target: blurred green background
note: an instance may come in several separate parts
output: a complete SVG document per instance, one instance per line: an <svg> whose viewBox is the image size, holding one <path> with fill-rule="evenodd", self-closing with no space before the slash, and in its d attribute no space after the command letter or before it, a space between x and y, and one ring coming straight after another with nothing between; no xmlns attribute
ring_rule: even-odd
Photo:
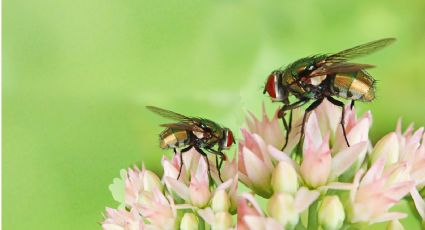
<svg viewBox="0 0 425 230"><path fill-rule="evenodd" d="M108 189L113 178L119 176L119 170L142 161L151 169L159 173L162 154L170 154L158 149L159 123L165 120L145 110L144 105L155 105L186 114L204 116L236 129L242 125L245 112L249 110L259 113L263 100L271 110L276 107L261 92L266 77L272 70L298 58L317 53L335 52L358 44L385 37L397 37L398 41L386 49L357 61L378 65L371 72L378 81L378 100L369 104L358 104L360 110L373 109L374 125L371 132L373 140L394 129L398 116L419 125L425 125L425 111L422 106L425 89L425 4L424 0L408 1L314 1L302 0L285 3L281 1L152 1L140 0L110 1L4 0L3 8L3 229L98 229L105 206L116 206Z"/></svg>

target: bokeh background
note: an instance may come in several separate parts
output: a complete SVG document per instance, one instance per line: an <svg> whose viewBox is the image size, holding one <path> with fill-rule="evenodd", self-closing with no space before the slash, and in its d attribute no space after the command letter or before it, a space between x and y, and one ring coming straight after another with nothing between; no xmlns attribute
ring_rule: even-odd
<svg viewBox="0 0 425 230"><path fill-rule="evenodd" d="M372 108L374 120L371 136L373 140L394 129L398 117L404 117L405 123L414 121L417 126L425 125L424 95L425 89L425 4L424 0L408 1L367 0L351 1L248 1L186 1L126 0L122 1L98 0L59 1L55 0L3 0L3 229L100 229L99 223L105 206L116 206L107 187L121 169L143 161L146 166L161 174L160 161L163 154L172 154L158 149L159 124L165 120L145 110L144 105L155 105L186 114L207 117L238 130L248 109L258 114L263 101L270 111L277 107L262 94L262 87L266 77L272 70L300 57L317 53L335 52L358 44L385 37L396 37L398 41L386 49L356 61L374 64L379 67L370 71L378 81L378 100L369 104L357 104L361 111Z"/></svg>

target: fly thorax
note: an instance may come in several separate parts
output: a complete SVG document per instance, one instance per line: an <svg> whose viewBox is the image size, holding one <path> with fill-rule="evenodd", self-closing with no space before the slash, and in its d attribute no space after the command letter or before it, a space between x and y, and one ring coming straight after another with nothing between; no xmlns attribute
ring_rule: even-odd
<svg viewBox="0 0 425 230"><path fill-rule="evenodd" d="M326 79L326 75L320 75L322 76L318 76L311 78L310 79L310 84L315 85L313 86L317 86L319 85Z"/></svg>
<svg viewBox="0 0 425 230"><path fill-rule="evenodd" d="M202 132L193 131L192 133L199 139L205 138L204 137L204 133Z"/></svg>

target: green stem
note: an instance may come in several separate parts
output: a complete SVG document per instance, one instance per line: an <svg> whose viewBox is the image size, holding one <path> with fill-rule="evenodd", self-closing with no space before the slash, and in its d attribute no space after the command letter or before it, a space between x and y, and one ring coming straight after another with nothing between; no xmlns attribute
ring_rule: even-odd
<svg viewBox="0 0 425 230"><path fill-rule="evenodd" d="M204 220L202 219L204 218L199 218L198 227L199 230L206 230L206 228L205 224L206 224Z"/></svg>
<svg viewBox="0 0 425 230"><path fill-rule="evenodd" d="M307 230L317 230L318 228L317 210L318 204L318 200L317 200L309 207L308 214L308 221Z"/></svg>

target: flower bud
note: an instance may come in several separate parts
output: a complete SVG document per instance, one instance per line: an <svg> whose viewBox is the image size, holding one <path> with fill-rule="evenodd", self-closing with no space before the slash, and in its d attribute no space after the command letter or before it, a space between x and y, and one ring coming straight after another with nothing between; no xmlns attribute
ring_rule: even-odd
<svg viewBox="0 0 425 230"><path fill-rule="evenodd" d="M180 225L180 229L185 230L197 230L198 228L198 221L196 217L193 213L185 213L183 217Z"/></svg>
<svg viewBox="0 0 425 230"><path fill-rule="evenodd" d="M389 230L404 230L404 228L401 223L397 220L392 220L394 221L391 221L388 225L386 229Z"/></svg>
<svg viewBox="0 0 425 230"><path fill-rule="evenodd" d="M145 170L143 178L143 182L144 190L147 191L152 192L154 188L156 188L161 191L163 191L163 187L161 182L158 176L154 173L148 170Z"/></svg>
<svg viewBox="0 0 425 230"><path fill-rule="evenodd" d="M214 212L225 212L229 211L230 206L230 204L231 206L229 197L227 193L224 189L219 189L221 190L216 191L212 199L212 208Z"/></svg>
<svg viewBox="0 0 425 230"><path fill-rule="evenodd" d="M378 160L384 153L386 156L386 165L389 165L394 163L398 161L399 153L399 141L398 143L397 135L393 132L388 134L379 140L376 144L372 152L371 157L372 164Z"/></svg>
<svg viewBox="0 0 425 230"><path fill-rule="evenodd" d="M227 212L219 212L215 214L215 218L214 222L212 226L212 230L227 230L232 227L232 216Z"/></svg>
<svg viewBox="0 0 425 230"><path fill-rule="evenodd" d="M288 193L283 192L279 192L274 194L271 198L268 203L268 207L267 208L270 216L283 225L285 229L292 229L298 224L299 220L299 213L296 212L294 206L294 198Z"/></svg>
<svg viewBox="0 0 425 230"><path fill-rule="evenodd" d="M271 182L274 192L286 192L288 193L295 194L298 188L298 182L297 173L293 167L293 166L288 163L284 161L281 161L275 168L273 172Z"/></svg>
<svg viewBox="0 0 425 230"><path fill-rule="evenodd" d="M205 207L208 203L211 197L211 193L209 189L209 187L207 183L204 184L204 183L199 184L191 183L189 187L189 194L192 205L201 208Z"/></svg>
<svg viewBox="0 0 425 230"><path fill-rule="evenodd" d="M319 223L322 227L325 230L336 230L341 228L343 224L345 217L344 208L338 197L339 196L326 196L323 200L321 205L318 211L318 219Z"/></svg>
<svg viewBox="0 0 425 230"><path fill-rule="evenodd" d="M300 172L303 178L308 185L313 188L316 188L323 185L327 183L331 170L331 163L332 159L329 151L321 153L316 151L304 154L304 158L300 168Z"/></svg>

